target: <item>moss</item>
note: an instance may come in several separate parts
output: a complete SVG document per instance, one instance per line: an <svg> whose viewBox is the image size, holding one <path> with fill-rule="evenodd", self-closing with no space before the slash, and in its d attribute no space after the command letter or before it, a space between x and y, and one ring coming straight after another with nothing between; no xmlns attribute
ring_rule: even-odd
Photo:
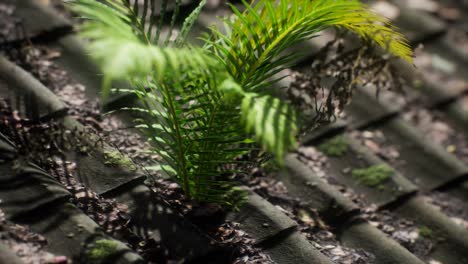
<svg viewBox="0 0 468 264"><path fill-rule="evenodd" d="M423 87L423 82L421 80L417 79L413 81L413 84L414 88L418 89L422 89Z"/></svg>
<svg viewBox="0 0 468 264"><path fill-rule="evenodd" d="M128 169L132 171L136 171L137 169L135 165L130 158L127 157L118 151L105 151L104 154L104 159L105 159L104 163L105 165L114 166L120 166Z"/></svg>
<svg viewBox="0 0 468 264"><path fill-rule="evenodd" d="M361 169L356 169L352 170L352 176L356 179L361 183L368 186L372 187L381 186L381 184L387 180L395 173L393 169L387 165L383 164L378 165L374 165L367 168Z"/></svg>
<svg viewBox="0 0 468 264"><path fill-rule="evenodd" d="M318 148L319 150L329 156L338 157L339 157L345 154L348 150L349 144L347 140L342 136L337 136L319 145Z"/></svg>
<svg viewBox="0 0 468 264"><path fill-rule="evenodd" d="M419 234L423 237L427 238L431 238L433 234L432 228L431 230L429 227L425 226L421 226L419 229Z"/></svg>
<svg viewBox="0 0 468 264"><path fill-rule="evenodd" d="M95 263L99 263L109 257L116 253L116 252L118 248L118 244L116 241L104 239L100 239L102 240L97 240L87 252L86 256L87 256L88 261Z"/></svg>

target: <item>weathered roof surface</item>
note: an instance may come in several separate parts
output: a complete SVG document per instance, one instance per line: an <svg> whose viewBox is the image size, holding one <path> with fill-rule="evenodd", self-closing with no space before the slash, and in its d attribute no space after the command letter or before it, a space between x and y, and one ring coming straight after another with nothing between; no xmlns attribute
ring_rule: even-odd
<svg viewBox="0 0 468 264"><path fill-rule="evenodd" d="M317 212L334 234L339 245L356 250L363 250L374 256L374 263L468 263L468 150L466 146L468 131L468 80L466 74L468 59L466 20L467 5L449 1L423 1L428 5L419 5L406 1L378 2L376 9L394 13L387 13L410 39L415 48L422 43L426 49L417 55L415 62L419 68L400 64L402 76L408 81L412 100L408 102L389 96L375 97L373 91L364 89L357 91L353 101L345 110L345 116L336 123L309 134L298 152L287 156L286 170L276 174L277 178L286 188L290 197L296 198ZM137 232L150 229L154 239L168 244L173 251L195 260L220 251L211 245L210 238L201 232L188 219L183 219L141 182L146 177L120 167L109 168L103 165L103 149L82 160L81 168L89 178L88 187L107 198L114 198L128 205ZM257 244L277 263L343 263L324 245L317 245L312 237L301 231L302 225L294 217L294 213L280 208L277 202L268 194L261 196L251 191L248 203L237 213L232 214L227 218L240 223L240 228L256 240ZM100 81L96 68L86 57L80 39L65 29L69 27L69 22L59 19L52 9L41 7L34 16L29 15L32 1L17 6L17 15L25 21L27 36L40 43L59 49L62 54L56 63L74 78L87 87L86 94L89 98L97 97ZM17 94L20 87L23 98L37 97L40 117L59 117L68 128L83 127L64 112L65 106L52 94L35 78L10 63L4 57L0 61L0 91L5 87ZM0 198L7 199L10 191L42 196L23 207L8 207L8 203L0 205L12 220L20 219L30 211L50 203L69 208L65 213L77 211L72 205L57 203L67 196L67 191L51 185L37 191L21 191L26 185L21 188L4 190L0 188ZM345 150L337 155L328 151L324 145L338 138ZM384 177L374 182L366 182L366 173L377 167ZM211 9L201 15L200 26L206 25L215 18ZM43 11L52 18L44 24L35 24L36 18ZM296 70L305 71L310 63L310 56L304 56ZM300 48L307 52L318 49L314 43L305 43ZM394 229L392 223L411 222L405 230ZM3 156L14 150L5 143L0 145ZM65 234L50 235L53 249L54 241ZM71 256L76 253L58 249L58 253ZM414 246L419 243L430 246L423 250ZM456 41L452 35L461 33L463 39ZM386 217L390 219L382 225L378 221ZM456 204L458 211L446 204ZM186 236L184 240L172 239ZM430 8L429 2L438 9ZM5 177L14 175L6 172Z"/></svg>

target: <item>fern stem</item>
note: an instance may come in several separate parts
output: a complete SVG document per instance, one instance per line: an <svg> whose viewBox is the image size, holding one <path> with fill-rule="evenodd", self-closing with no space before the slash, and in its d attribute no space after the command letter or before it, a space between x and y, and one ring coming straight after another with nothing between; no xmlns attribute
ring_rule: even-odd
<svg viewBox="0 0 468 264"><path fill-rule="evenodd" d="M182 173L181 177L183 182L183 188L186 195L189 200L191 198L189 181L188 177L186 160L185 153L183 149L183 142L179 125L179 119L176 113L173 100L171 95L172 95L169 89L166 85L162 85L163 89L167 96L167 102L169 107L170 115L172 116L174 123L174 127L176 134L177 148L178 152L177 154L181 167L180 173Z"/></svg>
<svg viewBox="0 0 468 264"><path fill-rule="evenodd" d="M208 124L208 127L211 128L213 127L213 123L215 119L215 115L216 115L219 104L216 104L214 108L211 112ZM207 156L209 156L205 159L204 157L206 154L201 154L200 160L206 160L211 160L214 154L214 152L207 154ZM197 193L200 193L200 186L201 188L200 179L201 181L200 177L197 177L197 183L196 185L197 189ZM206 141L204 141L202 145L203 145L202 149L206 149L207 147L208 142ZM205 171L201 168L204 168L203 165L200 165L198 171ZM209 166L209 164L205 164L208 166ZM208 134L211 134L209 131Z"/></svg>

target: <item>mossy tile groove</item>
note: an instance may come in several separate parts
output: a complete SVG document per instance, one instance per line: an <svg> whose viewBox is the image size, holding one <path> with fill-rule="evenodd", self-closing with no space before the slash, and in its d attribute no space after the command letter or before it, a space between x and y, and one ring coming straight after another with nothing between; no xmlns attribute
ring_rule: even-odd
<svg viewBox="0 0 468 264"><path fill-rule="evenodd" d="M42 211L41 214L37 214L21 221L19 223L27 225L35 232L39 233L45 236L49 243L48 249L53 253L67 256L78 263L89 263L82 261L86 254L86 247L83 245L92 244L95 240L106 239L112 239L105 235L98 225L80 210L70 203L66 203L61 205L48 208ZM113 240L118 246L113 255L113 263L130 263L134 264L139 263L143 263L142 258L132 251L125 245L121 242ZM102 264L107 262L98 262Z"/></svg>
<svg viewBox="0 0 468 264"><path fill-rule="evenodd" d="M342 136L336 136L322 143L318 146L318 149L325 154L329 156L338 157L343 156L348 151L349 147L348 141Z"/></svg>
<svg viewBox="0 0 468 264"><path fill-rule="evenodd" d="M88 186L99 194L104 195L109 192L111 192L115 189L120 188L128 184L131 185L135 180L142 182L147 178L136 170L123 167L119 165L106 164L105 160L106 160L102 153L93 152L87 155L79 157L77 171L82 179L83 178L87 186Z"/></svg>
<svg viewBox="0 0 468 264"><path fill-rule="evenodd" d="M396 169L406 176L410 180L423 190L431 190L436 189L458 179L458 178L468 174L468 167L451 154L446 152L441 146L432 143L421 135L423 132L419 131L413 126L398 115L390 115L387 119L381 117L381 121L374 124L371 122L361 122L362 124L366 123L372 127L377 127L382 130L386 137L387 141L396 147L400 154L400 159L406 161L404 165L397 164ZM392 104L383 97L380 101L370 94L363 98L362 104L351 104L347 110L352 117L350 119L357 119L369 112L376 111L376 112L383 111L378 109L387 109L387 105Z"/></svg>
<svg viewBox="0 0 468 264"><path fill-rule="evenodd" d="M379 127L384 133L388 142L395 146L400 154L400 159L407 161L402 165L397 164L396 168L421 189L426 191L436 189L446 185L453 181L468 174L468 167L454 156L443 149L440 145L436 145L424 138L421 134L421 132L399 117L393 119Z"/></svg>
<svg viewBox="0 0 468 264"><path fill-rule="evenodd" d="M380 189L384 188L383 183L391 178L396 172L389 166L385 164L381 164L377 165L373 165L363 169L353 169L351 172L352 177L356 178L358 182L367 186L372 187L377 187Z"/></svg>
<svg viewBox="0 0 468 264"><path fill-rule="evenodd" d="M141 264L146 263L136 255L131 253L128 247L120 241L110 239L104 238L97 239L89 243L82 254L80 258L81 263L93 264L114 263L118 263L120 264L129 263ZM122 258L123 255L126 258Z"/></svg>
<svg viewBox="0 0 468 264"><path fill-rule="evenodd" d="M96 146L96 149L87 152L82 154L75 155L77 166L77 172L89 188L101 195L104 195L117 189L125 189L126 184L129 191L137 181L143 182L147 178L129 158L122 154L116 149L108 145L100 139L97 135L91 134L85 129L83 125L71 117L65 117L59 121L70 131L82 131L84 136L80 139L92 146ZM105 153L114 153L113 159L107 158Z"/></svg>
<svg viewBox="0 0 468 264"><path fill-rule="evenodd" d="M339 239L345 245L349 245L354 248L361 248L375 255L376 259L376 263L422 263L420 260L410 253L403 247L388 237L382 232L365 221L356 221L360 216L359 211L351 211L352 213L345 216L342 221L333 223L333 220L325 219L328 223L332 223L337 230L341 230L339 233ZM352 208L358 208L352 202L335 188L328 184L324 184L320 189L325 187L330 189L325 192L321 191L320 195L327 197L327 199L314 200L313 196L306 197L304 192L298 192L304 184L300 181L291 182L286 179L285 183L292 196L299 197L316 208L326 208L333 209L328 201L333 200L340 201L341 204L345 204L352 205ZM293 168L302 167L301 171L306 172L307 178L312 182L316 183L323 182L314 172L303 165L298 160L294 161L295 157L289 156L287 165ZM291 178L297 175L303 177L299 174L294 174ZM319 210L321 215L324 213Z"/></svg>
<svg viewBox="0 0 468 264"><path fill-rule="evenodd" d="M431 238L434 243L434 248L430 256L445 263L463 264L468 262L468 231L462 227L457 225L446 215L432 205L426 202L424 198L419 195L408 200L400 206L395 208L394 211L403 217L410 219L422 226L431 231Z"/></svg>
<svg viewBox="0 0 468 264"><path fill-rule="evenodd" d="M362 146L355 140L348 136L344 136L349 145L349 149L342 157L329 157L330 167L328 171L332 177L336 177L338 181L349 186L358 193L365 194L368 199L380 207L384 207L398 200L402 197L406 197L417 192L418 188L390 166L372 153L366 148Z"/></svg>

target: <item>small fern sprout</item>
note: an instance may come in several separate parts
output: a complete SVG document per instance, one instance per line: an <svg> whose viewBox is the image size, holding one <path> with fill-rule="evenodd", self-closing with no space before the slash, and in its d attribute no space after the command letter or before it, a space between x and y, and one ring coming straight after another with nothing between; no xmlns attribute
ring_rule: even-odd
<svg viewBox="0 0 468 264"><path fill-rule="evenodd" d="M245 162L238 157L249 153L258 146L273 154L279 165L283 164L284 155L296 147L297 121L298 117L294 107L275 95L270 87L280 80L278 73L290 66L298 54L288 52L288 48L302 41L312 39L325 29L335 27L353 32L385 49L390 53L411 63L412 52L405 38L392 27L387 20L370 11L365 5L355 0L278 0L242 1L242 9L230 4L234 17L224 20L226 34L215 28L211 29L203 47L192 47L187 42L187 36L207 2L203 0L186 18L175 35L181 1L177 0L171 13L168 9L168 0L143 0L70 0L70 7L87 20L81 28L81 34L89 40L89 54L101 65L104 75L103 98L107 97L113 80L121 79L130 83L134 94L139 98L139 107L134 109L145 115L135 121L151 142L154 150L163 160L154 168L172 177L178 182L188 198L204 202L214 202L234 208L244 199L243 192L229 179Z"/></svg>

